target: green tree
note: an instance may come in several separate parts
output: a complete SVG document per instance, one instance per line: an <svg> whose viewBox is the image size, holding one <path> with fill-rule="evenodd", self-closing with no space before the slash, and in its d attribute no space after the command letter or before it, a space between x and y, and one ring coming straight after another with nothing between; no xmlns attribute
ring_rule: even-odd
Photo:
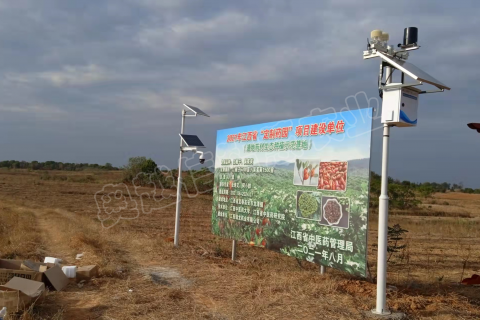
<svg viewBox="0 0 480 320"><path fill-rule="evenodd" d="M420 194L422 197L427 198L431 197L434 192L436 191L432 185L428 184L422 184L421 186L417 188L417 190Z"/></svg>
<svg viewBox="0 0 480 320"><path fill-rule="evenodd" d="M151 159L148 159L142 164L141 169L143 173L153 173L155 172L157 168L157 164Z"/></svg>
<svg viewBox="0 0 480 320"><path fill-rule="evenodd" d="M129 183L133 183L134 179L139 184L143 185L149 182L149 178L148 175L156 172L157 165L152 159L148 159L145 157L133 157L129 159L128 164L124 168L124 182Z"/></svg>
<svg viewBox="0 0 480 320"><path fill-rule="evenodd" d="M474 190L471 188L465 188L463 191L463 192L468 193L474 193Z"/></svg>
<svg viewBox="0 0 480 320"><path fill-rule="evenodd" d="M420 203L416 198L414 190L411 186L407 186L399 184L389 184L388 190L390 201L390 205L397 208L402 209L410 208L415 207Z"/></svg>

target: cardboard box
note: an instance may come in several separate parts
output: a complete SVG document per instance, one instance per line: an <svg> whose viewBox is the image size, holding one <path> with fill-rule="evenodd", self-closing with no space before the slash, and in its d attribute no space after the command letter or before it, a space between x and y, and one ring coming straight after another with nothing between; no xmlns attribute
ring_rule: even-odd
<svg viewBox="0 0 480 320"><path fill-rule="evenodd" d="M45 287L44 283L36 281L28 280L22 278L14 277L9 282L2 286L0 286L0 306L7 307L8 313L15 313L24 310L34 302L41 300L44 297Z"/></svg>
<svg viewBox="0 0 480 320"><path fill-rule="evenodd" d="M59 266L54 266L43 273L44 277L44 279L43 279L45 283L48 287L57 291L61 291L62 290L69 284L69 280L62 270Z"/></svg>
<svg viewBox="0 0 480 320"><path fill-rule="evenodd" d="M29 260L25 260L22 262L21 269L24 270L41 272L45 272L48 268L49 267L45 264L36 262Z"/></svg>
<svg viewBox="0 0 480 320"><path fill-rule="evenodd" d="M1 287L22 291L21 292L33 299L37 299L43 296L43 294L45 291L45 284L41 282L23 279L23 278L14 277L6 284Z"/></svg>
<svg viewBox="0 0 480 320"><path fill-rule="evenodd" d="M42 273L37 271L31 270L22 270L22 262L24 261L18 260L0 259L0 285L4 285L14 277L17 277L29 280L38 281L42 281Z"/></svg>
<svg viewBox="0 0 480 320"><path fill-rule="evenodd" d="M7 288L0 286L0 306L7 308L8 313L15 313L23 310L29 306L31 299L27 296L22 293L18 290Z"/></svg>
<svg viewBox="0 0 480 320"><path fill-rule="evenodd" d="M98 266L94 265L90 265L88 266L78 267L77 270L76 275L76 279L81 281L82 280L90 280L91 278L98 277Z"/></svg>

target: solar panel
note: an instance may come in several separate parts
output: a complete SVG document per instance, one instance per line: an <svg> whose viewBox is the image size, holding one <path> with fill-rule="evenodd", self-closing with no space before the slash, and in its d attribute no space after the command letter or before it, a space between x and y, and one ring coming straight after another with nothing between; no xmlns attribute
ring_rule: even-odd
<svg viewBox="0 0 480 320"><path fill-rule="evenodd" d="M184 143L189 147L205 147L204 145L198 137L199 136L193 135L179 134Z"/></svg>
<svg viewBox="0 0 480 320"><path fill-rule="evenodd" d="M386 61L390 64L395 68L408 75L414 79L423 82L428 83L437 87L441 89L445 89L450 90L450 88L441 82L419 68L412 64L398 59L389 57L379 51L378 54L382 59Z"/></svg>
<svg viewBox="0 0 480 320"><path fill-rule="evenodd" d="M203 111L196 107L185 104L183 104L184 106L188 108L196 114L208 117L210 116L208 115L204 112Z"/></svg>

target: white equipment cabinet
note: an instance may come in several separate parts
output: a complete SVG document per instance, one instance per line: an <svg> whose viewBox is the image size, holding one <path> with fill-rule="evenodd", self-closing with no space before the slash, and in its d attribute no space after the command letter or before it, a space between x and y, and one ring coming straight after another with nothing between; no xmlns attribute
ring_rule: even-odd
<svg viewBox="0 0 480 320"><path fill-rule="evenodd" d="M392 126L404 127L417 126L417 117L419 93L422 91L413 87L405 88L398 88L398 84L391 83L385 86L383 90L382 115L382 122ZM396 84L397 88L389 88L389 86L395 86Z"/></svg>

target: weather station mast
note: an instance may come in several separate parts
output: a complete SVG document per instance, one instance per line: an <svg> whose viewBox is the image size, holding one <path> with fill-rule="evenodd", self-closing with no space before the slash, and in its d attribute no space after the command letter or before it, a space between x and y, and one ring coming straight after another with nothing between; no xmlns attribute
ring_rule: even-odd
<svg viewBox="0 0 480 320"><path fill-rule="evenodd" d="M378 77L378 84L379 94L382 99L382 108L381 121L383 125L383 141L381 183L381 194L379 198L378 252L377 263L377 287L376 308L369 313L376 318L395 319L401 319L404 314L389 311L386 301L387 271L388 215L389 198L388 193L388 175L389 141L391 127L411 127L416 126L418 121L417 116L420 94L442 92L450 88L419 68L407 61L410 51L419 49L418 40L418 29L414 27L404 28L403 44L398 44L397 49L388 44L389 34L380 30L373 30L367 46L367 50L363 52L363 59L381 58L380 69ZM401 82L393 84L392 77L395 70L401 72ZM424 84L428 84L436 88L434 90L426 91L416 88ZM414 80L407 83L405 79L405 75Z"/></svg>

